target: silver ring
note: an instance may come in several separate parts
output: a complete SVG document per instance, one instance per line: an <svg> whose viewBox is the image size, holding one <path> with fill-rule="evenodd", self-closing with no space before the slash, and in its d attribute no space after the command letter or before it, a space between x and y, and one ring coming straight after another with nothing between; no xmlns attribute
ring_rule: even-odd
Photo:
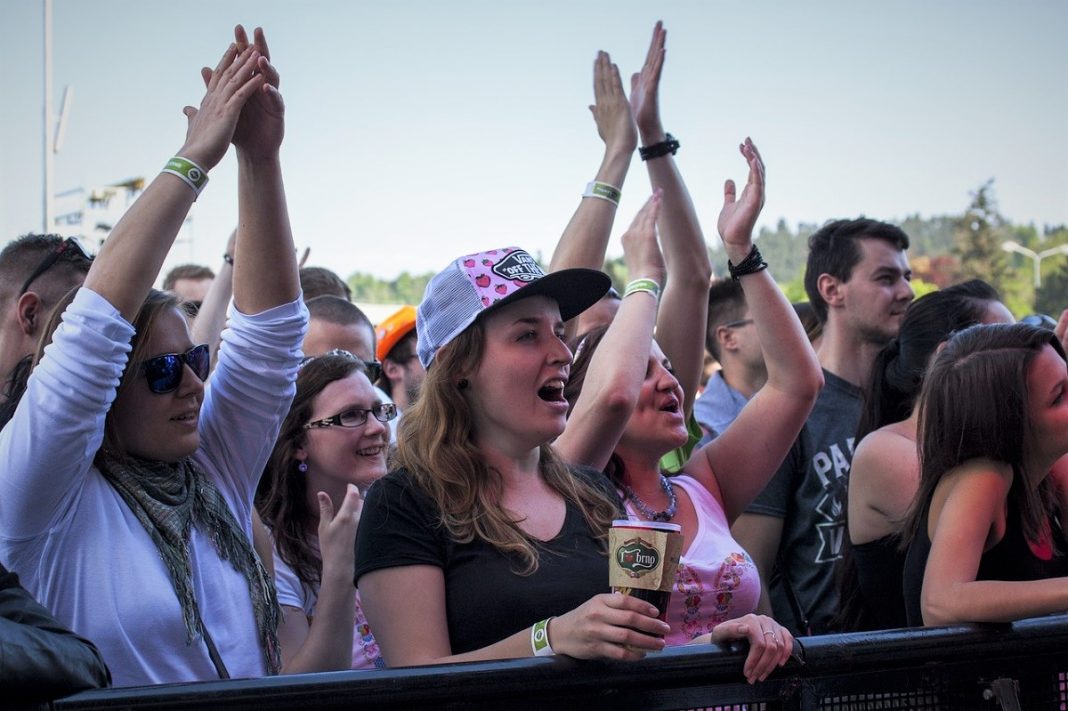
<svg viewBox="0 0 1068 711"><path fill-rule="evenodd" d="M766 630L763 633L763 635L770 635L775 636L776 634L774 631Z"/></svg>

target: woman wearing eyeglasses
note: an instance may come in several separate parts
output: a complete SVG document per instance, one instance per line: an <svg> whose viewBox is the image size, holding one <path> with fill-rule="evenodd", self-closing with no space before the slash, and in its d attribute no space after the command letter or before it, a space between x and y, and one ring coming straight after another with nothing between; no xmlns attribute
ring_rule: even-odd
<svg viewBox="0 0 1068 711"><path fill-rule="evenodd" d="M186 107L189 126L184 146L115 227L39 358L20 407L0 436L0 557L20 574L29 589L66 624L98 645L118 686L264 675L278 670L277 609L273 587L250 544L253 493L292 395L307 312L302 305L278 159L284 109L262 31L251 45L240 26L217 68L201 72L208 88L199 109ZM232 141L238 151L239 225L235 258L234 307L210 386L204 386L210 365L207 349L192 342L185 317L172 297L150 288L191 205Z"/></svg>
<svg viewBox="0 0 1068 711"><path fill-rule="evenodd" d="M278 630L284 674L345 669L373 669L385 666L361 608L353 581L356 531L367 487L385 474L390 432L388 423L398 415L395 405L380 401L368 376L367 365L347 351L337 350L306 360L297 377L297 392L268 462L257 501L260 514L271 531L275 546L275 577L283 616Z"/></svg>

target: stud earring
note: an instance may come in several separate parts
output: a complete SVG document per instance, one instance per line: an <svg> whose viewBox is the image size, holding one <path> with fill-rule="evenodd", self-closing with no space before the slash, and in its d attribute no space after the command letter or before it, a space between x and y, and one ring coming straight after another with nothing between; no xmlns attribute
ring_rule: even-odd
<svg viewBox="0 0 1068 711"><path fill-rule="evenodd" d="M308 465L304 461L300 461L297 465L297 469L301 474L306 473L308 469Z"/></svg>
<svg viewBox="0 0 1068 711"><path fill-rule="evenodd" d="M459 390L466 390L469 385L469 380L463 378L458 381L457 386Z"/></svg>

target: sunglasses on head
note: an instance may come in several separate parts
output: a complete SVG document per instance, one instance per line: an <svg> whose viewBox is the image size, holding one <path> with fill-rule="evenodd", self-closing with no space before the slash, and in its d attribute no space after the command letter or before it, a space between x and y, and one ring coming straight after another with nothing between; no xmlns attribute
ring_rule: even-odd
<svg viewBox="0 0 1068 711"><path fill-rule="evenodd" d="M20 297L26 293L33 282L58 262L60 258L66 256L69 261L79 261L92 262L93 258L75 238L68 238L52 247L46 256L24 282L19 292Z"/></svg>
<svg viewBox="0 0 1068 711"><path fill-rule="evenodd" d="M164 394L176 390L181 383L186 363L193 372L202 382L207 379L210 369L210 353L208 345L203 344L194 347L184 353L173 353L160 355L146 360L141 363L141 371L145 374L150 391L156 394Z"/></svg>
<svg viewBox="0 0 1068 711"><path fill-rule="evenodd" d="M320 358L331 356L340 356L359 363L364 367L365 373L373 385L380 377L382 373L382 362L373 360L371 361L365 361L359 358L347 350L339 349L334 349L326 353L316 356L310 356L303 358L299 364L298 369L302 369L311 362Z"/></svg>

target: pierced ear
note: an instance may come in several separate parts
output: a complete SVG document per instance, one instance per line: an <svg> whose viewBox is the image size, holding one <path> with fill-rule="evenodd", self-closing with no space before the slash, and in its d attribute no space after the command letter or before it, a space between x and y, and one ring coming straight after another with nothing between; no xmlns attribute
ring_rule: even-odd
<svg viewBox="0 0 1068 711"><path fill-rule="evenodd" d="M817 284L817 290L829 307L834 307L841 306L844 301L844 293L842 281L828 273L823 273L818 277Z"/></svg>
<svg viewBox="0 0 1068 711"><path fill-rule="evenodd" d="M305 449L303 446L297 448L294 453L294 459L302 462L307 459L307 454Z"/></svg>
<svg viewBox="0 0 1068 711"><path fill-rule="evenodd" d="M43 325L42 303L39 296L34 292L30 291L20 296L16 304L16 312L19 325L24 334L28 336L35 336L39 334Z"/></svg>

